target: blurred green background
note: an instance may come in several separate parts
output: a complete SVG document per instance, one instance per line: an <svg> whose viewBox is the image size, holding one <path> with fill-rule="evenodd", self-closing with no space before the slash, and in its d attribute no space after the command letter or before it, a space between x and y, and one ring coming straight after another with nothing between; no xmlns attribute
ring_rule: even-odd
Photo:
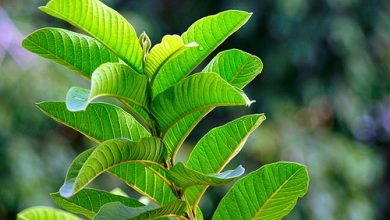
<svg viewBox="0 0 390 220"><path fill-rule="evenodd" d="M250 172L263 164L283 160L296 161L307 165L311 176L309 192L286 219L350 220L390 219L389 161L390 155L390 0L241 0L201 1L179 0L106 0L105 3L121 12L133 25L139 34L144 30L156 45L164 34L181 34L193 22L202 17L228 9L240 9L254 12L252 18L244 27L225 42L217 51L232 48L242 49L258 56L264 61L263 74L245 89L248 96L257 101L249 108L220 108L213 112L194 130L180 156L184 160L198 139L210 129L244 114L264 112L268 119L249 139L241 154L232 162L232 166L242 164ZM23 37L40 27L49 26L72 28L67 24L46 15L37 10L37 6L46 4L46 0L0 0L0 219L13 219L20 210L33 205L53 205L47 193L58 191L68 166L77 153L93 145L79 134L52 121L39 112L34 103L45 100L64 100L67 89L72 86L89 86L86 82L62 67L29 53L21 48L20 43ZM201 205L207 220L229 186L210 188ZM95 185L107 190L117 187L126 188L119 182L104 176Z"/></svg>

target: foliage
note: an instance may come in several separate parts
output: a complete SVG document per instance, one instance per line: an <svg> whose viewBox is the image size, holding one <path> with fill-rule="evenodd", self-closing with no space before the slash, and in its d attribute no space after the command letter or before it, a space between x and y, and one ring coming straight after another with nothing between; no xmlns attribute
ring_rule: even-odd
<svg viewBox="0 0 390 220"><path fill-rule="evenodd" d="M198 203L208 186L225 184L234 180L244 173L244 168L240 166L233 170L221 172L230 160L240 152L248 136L266 119L262 113L241 117L225 125L215 128L205 135L195 147L186 164L176 162L176 155L185 139L202 118L216 107L225 106L248 106L252 103L241 89L261 72L262 64L259 58L237 49L220 52L201 72L189 75L203 60L231 35L247 22L251 14L243 11L230 10L200 19L181 35L168 35L158 44L152 48L148 36L144 33L138 38L134 29L120 14L97 0L72 1L68 0L53 0L40 9L48 14L68 22L92 36L90 37L57 28L44 28L36 31L23 41L23 46L28 50L65 66L91 81L91 89L72 87L68 92L65 102L39 102L38 107L51 118L80 132L98 144L77 156L69 168L63 187L53 197L58 205L71 212L95 219L152 219L166 217L173 217L181 219L202 219ZM308 186L308 174L305 166L296 163L280 162L264 166L239 180L221 202L212 219L281 219L293 208L298 198L306 193ZM156 204L142 205L132 199L84 187L104 172L112 173L141 194L150 198ZM61 211L38 207L28 209L18 216L22 219L30 219L30 214L34 216L72 216ZM122 102L125 109L106 103L90 103L95 99L103 96L114 97ZM238 211L243 211L245 215L232 211L231 207L237 207ZM251 204L250 208L241 208L245 204ZM91 200L97 197L106 199Z"/></svg>

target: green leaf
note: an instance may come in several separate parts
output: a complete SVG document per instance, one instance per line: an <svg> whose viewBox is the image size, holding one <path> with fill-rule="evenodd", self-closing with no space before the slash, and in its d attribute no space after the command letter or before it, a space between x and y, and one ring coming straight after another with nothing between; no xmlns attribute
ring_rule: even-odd
<svg viewBox="0 0 390 220"><path fill-rule="evenodd" d="M187 167L202 173L219 173L241 150L250 134L265 120L265 116L262 114L255 114L253 115L244 116L219 127L214 128L201 138L192 151L187 161ZM208 186L197 186L189 188L186 192L186 197L190 203L196 207L201 197L206 190Z"/></svg>
<svg viewBox="0 0 390 220"><path fill-rule="evenodd" d="M152 103L152 112L156 119L161 131L163 133L178 121L187 115L200 110L207 108L219 106L225 106L250 105L251 103L244 93L232 86L215 73L199 73L191 76L165 91L155 98Z"/></svg>
<svg viewBox="0 0 390 220"><path fill-rule="evenodd" d="M115 167L109 170L109 172L121 180L132 188L136 191L146 196L156 203L160 205L165 205L176 198L176 197L167 181L163 170L159 167L152 164L141 162L130 162Z"/></svg>
<svg viewBox="0 0 390 220"><path fill-rule="evenodd" d="M32 207L24 210L17 215L17 220L49 220L47 219L54 220L82 220L82 219L74 215L58 209L50 207L36 206L38 207Z"/></svg>
<svg viewBox="0 0 390 220"><path fill-rule="evenodd" d="M176 57L168 61L160 70L155 79L152 88L154 98L160 93L172 86L181 80L200 64L204 59L226 39L248 21L251 14L243 11L229 10L211 16L205 17L197 21L184 33L182 35L183 42L187 44L191 42L197 42L198 47L189 49Z"/></svg>
<svg viewBox="0 0 390 220"><path fill-rule="evenodd" d="M55 62L63 65L84 77L89 79L93 71L102 64L108 62L119 62L119 58L97 41L87 36L81 34L58 28L43 28L34 32L24 39L22 43L23 47L30 51Z"/></svg>
<svg viewBox="0 0 390 220"><path fill-rule="evenodd" d="M165 158L165 149L159 138L149 137L151 138L144 138L137 142L126 140L108 140L97 146L85 161L79 170L69 170L68 173L73 175L67 175L64 185L61 187L60 192L61 196L68 198L76 193L84 187L103 172L121 164L131 161L148 161L158 163L163 163ZM75 167L71 167L71 169ZM77 173L77 175L73 174Z"/></svg>
<svg viewBox="0 0 390 220"><path fill-rule="evenodd" d="M147 196L149 198L157 204L161 205L165 205L176 198L172 191L170 185L166 179L165 171L166 170L157 165L141 161L132 161L122 164L110 169L108 172L120 179L136 191L143 195ZM66 179L72 179L76 178L85 162L89 157L92 153L96 147L93 147L83 152L76 157L73 161L69 167Z"/></svg>
<svg viewBox="0 0 390 220"><path fill-rule="evenodd" d="M229 50L223 51L217 54L203 70L203 72L214 72L219 73L221 77L234 86L241 89L243 88L257 76L260 74L263 68L263 65L261 61L258 57L237 49L233 49Z"/></svg>
<svg viewBox="0 0 390 220"><path fill-rule="evenodd" d="M167 35L162 38L161 43L154 46L146 58L145 63L145 72L150 78L154 78L155 75L166 62L170 59L183 52L189 48L199 46L194 42L187 44L185 44L180 36L176 35Z"/></svg>
<svg viewBox="0 0 390 220"><path fill-rule="evenodd" d="M128 23L124 17L98 0L83 0L79 1L59 0L51 0L47 5L39 8L42 11L52 16L63 20L84 31L98 40L108 48L118 55L118 56L135 70L140 73L143 73L143 52L135 31L133 27Z"/></svg>
<svg viewBox="0 0 390 220"><path fill-rule="evenodd" d="M59 193L50 194L51 197L56 204L62 208L68 211L76 214L80 214L85 216L88 218L92 218L100 209L103 205L108 203L115 202L120 202L125 205L131 207L139 207L145 205L135 199L122 196L115 195L111 193L102 190L92 189L87 188L80 191L72 197L68 199L61 197Z"/></svg>
<svg viewBox="0 0 390 220"><path fill-rule="evenodd" d="M37 105L41 111L58 122L59 122L78 131L97 143L116 138L127 138L136 141L144 137L149 137L150 133L140 124L139 124L135 118L122 109L113 105L102 103L91 103L85 111L75 112L69 112L66 107L65 103L61 102L42 102Z"/></svg>
<svg viewBox="0 0 390 220"><path fill-rule="evenodd" d="M174 183L178 187L185 189L191 186L198 185L214 186L217 185L226 184L232 181L236 178L242 175L246 171L242 166L238 166L235 170L230 170L217 174L211 174L209 173L205 174L194 170L187 167L181 162L175 165L167 171L168 179Z"/></svg>
<svg viewBox="0 0 390 220"><path fill-rule="evenodd" d="M185 209L185 203L180 200L174 200L167 205L160 208L153 209L147 206L145 207L139 207L135 208L126 206L118 202L111 203L104 205L98 213L92 220L104 220L108 219L113 220L134 220L155 219L165 217L173 217L178 216L184 213Z"/></svg>
<svg viewBox="0 0 390 220"><path fill-rule="evenodd" d="M234 49L221 52L207 65L203 72L216 72L225 80L235 87L242 88L246 85L258 75L260 74L263 66L261 60L257 57L237 49ZM214 109L209 107L209 109L198 111L186 116L170 128L164 135L163 139L166 144L168 149L172 152L174 157L185 139L202 118Z"/></svg>
<svg viewBox="0 0 390 220"><path fill-rule="evenodd" d="M117 63L106 63L97 68L93 73L91 79L91 89L89 90L76 87L72 87L68 92L66 99L67 108L71 111L80 111L85 110L90 102L98 97L107 96L115 97L135 104L147 110L148 98L147 88L148 82L147 76L139 74L126 65Z"/></svg>
<svg viewBox="0 0 390 220"><path fill-rule="evenodd" d="M236 183L220 202L213 216L212 220L245 219L278 220L283 218L292 210L296 203L298 198L304 196L307 191L309 179L307 170L305 166L296 163L282 162L271 164L266 165L255 171L238 181Z"/></svg>

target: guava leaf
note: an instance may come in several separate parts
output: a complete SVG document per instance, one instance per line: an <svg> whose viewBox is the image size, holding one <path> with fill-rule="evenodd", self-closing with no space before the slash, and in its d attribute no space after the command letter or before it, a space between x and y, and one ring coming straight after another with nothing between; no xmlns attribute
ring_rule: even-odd
<svg viewBox="0 0 390 220"><path fill-rule="evenodd" d="M38 8L42 11L52 16L63 20L84 31L96 39L120 57L125 62L135 70L140 73L143 73L143 53L142 48L135 31L131 24L127 22L124 17L98 0L83 0L79 1L59 0L52 0L46 4L48 5Z"/></svg>
<svg viewBox="0 0 390 220"><path fill-rule="evenodd" d="M165 158L165 149L160 139L152 137L144 138L137 142L122 139L122 140L115 139L106 141L95 148L90 154L81 167L77 167L71 166L66 177L65 184L61 187L60 192L61 196L68 198L72 196L86 186L90 182L102 173L118 165L131 161L146 161L158 163L163 163Z"/></svg>
<svg viewBox="0 0 390 220"><path fill-rule="evenodd" d="M24 210L17 215L17 220L44 220L48 219L53 220L83 220L77 216L55 208L49 207L38 206L36 207L32 207Z"/></svg>
<svg viewBox="0 0 390 220"><path fill-rule="evenodd" d="M180 36L176 35L167 35L162 38L162 42L158 44L153 47L150 52L146 58L145 63L145 74L149 76L151 80L160 69L169 59L174 57L183 52L189 48L199 46L194 42L188 44L184 44L184 43Z"/></svg>
<svg viewBox="0 0 390 220"><path fill-rule="evenodd" d="M131 115L119 107L110 104L102 103L91 103L85 111L75 112L70 112L68 111L64 102L43 102L37 104L37 105L41 111L56 121L74 129L74 130L78 131L90 139L98 143L115 138L127 138L136 141L144 137L149 137L150 133Z"/></svg>
<svg viewBox="0 0 390 220"><path fill-rule="evenodd" d="M115 202L104 205L98 213L92 220L108 220L106 219L115 220L135 220L156 219L160 219L164 217L173 217L178 216L184 213L185 209L185 203L180 200L175 200L160 208L154 208L146 206L144 207L138 207L136 208L132 207L128 207L124 205L119 202Z"/></svg>
<svg viewBox="0 0 390 220"><path fill-rule="evenodd" d="M236 178L242 175L246 170L241 166L239 166L235 169L216 174L212 173L213 174L207 173L207 174L199 172L185 166L183 163L179 162L179 163L175 164L172 168L167 171L168 179L174 183L178 187L185 189L191 186L199 185L212 186L226 184L232 181Z"/></svg>
<svg viewBox="0 0 390 220"><path fill-rule="evenodd" d="M73 111L81 111L85 110L90 102L96 98L106 96L115 97L125 101L130 102L144 109L147 109L148 99L148 93L147 89L148 81L147 76L139 74L126 65L117 63L105 63L96 69L93 73L91 79L91 90L76 87L72 87L67 93L66 102L68 110Z"/></svg>
<svg viewBox="0 0 390 220"><path fill-rule="evenodd" d="M301 197L307 192L309 179L307 170L305 166L296 163L286 162L279 162L272 164L268 164L253 172L236 182L227 194L223 198L217 208L213 216L212 220L229 220L246 219L277 220L281 219L287 215L294 207L299 197Z"/></svg>
<svg viewBox="0 0 390 220"><path fill-rule="evenodd" d="M135 199L117 195L104 191L96 189L85 188L80 191L72 197L68 199L64 198L58 193L54 193L50 194L51 197L56 204L62 208L66 210L75 214L80 214L85 216L88 218L92 218L100 209L103 205L108 203L115 202L120 202L125 205L131 207L140 207L145 205Z"/></svg>
<svg viewBox="0 0 390 220"><path fill-rule="evenodd" d="M23 47L32 52L38 55L65 66L82 76L88 79L90 78L93 71L102 64L109 62L113 63L115 62L119 62L119 58L113 53L96 40L84 35L70 31L58 28L43 28L34 32L24 39L22 43Z"/></svg>

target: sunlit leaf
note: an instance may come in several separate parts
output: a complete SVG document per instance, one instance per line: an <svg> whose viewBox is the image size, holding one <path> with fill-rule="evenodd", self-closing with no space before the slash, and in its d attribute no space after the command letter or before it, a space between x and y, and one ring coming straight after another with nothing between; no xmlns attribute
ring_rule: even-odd
<svg viewBox="0 0 390 220"><path fill-rule="evenodd" d="M261 61L258 57L237 49L231 49L229 50L223 51L217 54L203 70L205 72L213 72L217 73L224 79L234 86L242 89L256 77L260 74L263 68L263 65Z"/></svg>
<svg viewBox="0 0 390 220"><path fill-rule="evenodd" d="M106 140L117 138L127 138L136 141L143 137L149 137L150 133L129 114L122 109L113 105L102 103L91 103L85 111L75 112L69 112L66 107L65 103L61 102L43 102L36 105L47 115L57 121L78 131L94 141L99 143Z"/></svg>
<svg viewBox="0 0 390 220"><path fill-rule="evenodd" d="M45 6L40 7L41 10L50 15L68 22L78 28L86 32L98 40L108 48L110 49L135 70L140 73L143 73L143 52L134 28L128 23L124 17L98 0L81 0L77 1L61 0L52 0Z"/></svg>
<svg viewBox="0 0 390 220"><path fill-rule="evenodd" d="M144 138L137 142L126 140L109 140L104 142L95 148L81 167L76 167L80 170L69 170L64 185L61 187L60 192L61 196L68 198L76 193L84 187L103 172L121 164L131 161L147 161L159 163L163 163L165 158L165 149L161 142L158 138L154 138ZM71 166L70 169L75 168Z"/></svg>
<svg viewBox="0 0 390 220"><path fill-rule="evenodd" d="M277 220L281 219L285 216L292 210L296 203L298 198L303 196L307 191L309 179L306 167L297 163L279 162L280 163L269 164L262 167L236 182L229 192L223 198L217 208L213 216L212 220L229 220L246 219Z"/></svg>
<svg viewBox="0 0 390 220"><path fill-rule="evenodd" d="M225 184L230 182L236 178L242 175L246 170L241 166L239 166L235 169L216 174L211 174L209 173L205 174L186 167L183 163L179 162L170 169L167 172L169 180L173 182L177 186L181 188L187 188L191 186L198 185L202 185L211 186Z"/></svg>
<svg viewBox="0 0 390 220"><path fill-rule="evenodd" d="M255 114L253 115L244 116L219 127L214 128L201 138L192 151L187 161L187 167L202 173L219 173L241 150L250 134L265 120L265 116L262 114ZM196 207L201 197L206 190L208 186L195 186L189 188L186 192L186 197L189 201L192 204Z"/></svg>
<svg viewBox="0 0 390 220"><path fill-rule="evenodd" d="M148 78L153 78L154 76L166 62L170 59L183 52L189 48L199 46L194 42L188 44L184 44L184 43L180 36L176 35L167 35L162 38L161 43L154 46L146 58L145 63L145 73L150 77Z"/></svg>
<svg viewBox="0 0 390 220"><path fill-rule="evenodd" d="M152 105L152 112L155 117L156 118L160 128L163 133L178 121L187 115L202 109L219 106L227 106L250 105L251 103L244 93L232 86L215 73L198 73L189 77L162 93L153 100Z"/></svg>
<svg viewBox="0 0 390 220"><path fill-rule="evenodd" d="M157 96L157 95L175 84L181 80L200 64L203 60L227 38L245 24L251 15L251 14L243 11L229 10L211 16L205 17L197 21L185 32L182 35L183 42L187 44L195 41L199 46L187 50L173 59L169 60L160 70L156 77L152 86L153 93L153 97Z"/></svg>
<svg viewBox="0 0 390 220"><path fill-rule="evenodd" d="M32 207L24 210L17 215L17 220L68 220L82 220L81 218L77 217L77 216L55 208L49 207L37 206L39 207Z"/></svg>
<svg viewBox="0 0 390 220"><path fill-rule="evenodd" d="M103 63L112 62L119 62L118 57L93 38L77 33L58 28L43 28L34 32L24 39L22 43L23 46L30 51L55 62L65 66L86 78L90 78L93 71Z"/></svg>
<svg viewBox="0 0 390 220"><path fill-rule="evenodd" d="M85 188L80 191L72 197L68 199L64 198L58 193L54 193L50 195L53 200L57 205L66 210L73 213L83 215L91 219L100 209L103 205L108 203L115 202L120 202L125 205L131 207L139 207L145 205L135 199L121 196L110 193L102 190Z"/></svg>
<svg viewBox="0 0 390 220"><path fill-rule="evenodd" d="M73 111L78 111L85 110L90 102L98 97L107 96L115 97L135 104L147 110L148 98L148 93L147 88L148 80L146 76L139 74L126 65L117 63L106 63L97 68L93 73L91 79L91 89L89 90L76 87L72 87L68 92L66 100L68 110Z"/></svg>

